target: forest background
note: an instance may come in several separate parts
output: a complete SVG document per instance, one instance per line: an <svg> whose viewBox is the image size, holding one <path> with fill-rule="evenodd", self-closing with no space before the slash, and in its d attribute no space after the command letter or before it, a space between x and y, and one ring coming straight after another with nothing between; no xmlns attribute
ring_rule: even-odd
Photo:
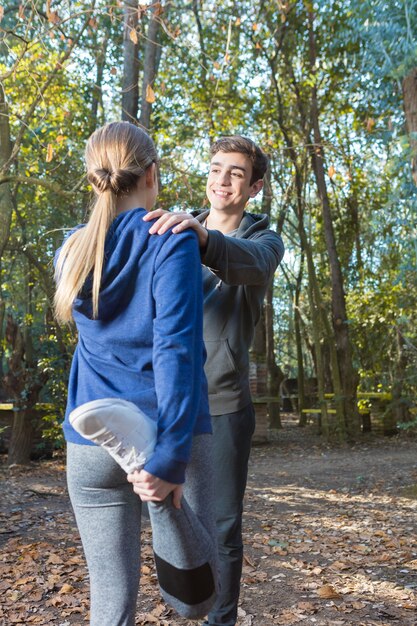
<svg viewBox="0 0 417 626"><path fill-rule="evenodd" d="M57 325L52 312L53 283L52 258L67 229L85 219L91 196L84 174L83 152L88 135L102 123L120 118L142 124L156 141L161 160L161 192L157 206L186 210L204 207L209 142L221 135L239 133L253 138L271 157L263 198L250 204L250 211L269 213L272 227L282 234L287 252L267 295L262 322L258 328L253 357L267 363L269 397L277 397L283 379L296 378L299 412L310 405L309 384L314 380L324 437L346 440L361 436L360 410L367 404L357 393L379 392L390 395L383 419L390 428L416 426L417 352L416 266L417 248L417 2L413 0L259 0L129 2L8 0L0 5L0 401L13 403L15 409L9 463L22 462L29 456L38 426L59 445L68 369L75 340L73 329ZM277 404L271 405L271 425L280 426ZM329 411L328 393L333 393L333 409Z"/></svg>

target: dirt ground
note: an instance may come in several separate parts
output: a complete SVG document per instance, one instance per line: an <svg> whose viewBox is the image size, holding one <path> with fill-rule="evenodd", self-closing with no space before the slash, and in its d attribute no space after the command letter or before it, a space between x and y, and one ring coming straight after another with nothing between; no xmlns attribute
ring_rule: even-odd
<svg viewBox="0 0 417 626"><path fill-rule="evenodd" d="M282 429L271 434L271 443L254 447L251 460L244 522L245 558L238 626L298 625L339 626L354 624L362 626L417 626L417 438L403 434L390 439L371 435L354 446L329 447L316 435L312 426L301 429L289 418ZM87 578L79 538L66 493L64 458L58 455L56 459L34 463L27 467L6 467L4 458L0 470L0 539L1 543L0 626L37 624L67 626L88 623L88 593ZM138 605L137 625L186 626L197 623L178 618L160 600L153 566L149 523L145 522L140 601Z"/></svg>

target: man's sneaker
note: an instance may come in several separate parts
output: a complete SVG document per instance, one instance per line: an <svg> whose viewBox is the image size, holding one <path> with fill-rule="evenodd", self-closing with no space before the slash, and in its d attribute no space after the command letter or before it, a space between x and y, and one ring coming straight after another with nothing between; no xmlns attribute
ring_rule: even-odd
<svg viewBox="0 0 417 626"><path fill-rule="evenodd" d="M90 440L106 449L115 460L127 473L131 473L135 470L140 470L151 456L155 447L157 434L157 424L140 410L136 405L126 400L114 398L105 398L82 404L70 413L69 420L74 429L86 439Z"/></svg>

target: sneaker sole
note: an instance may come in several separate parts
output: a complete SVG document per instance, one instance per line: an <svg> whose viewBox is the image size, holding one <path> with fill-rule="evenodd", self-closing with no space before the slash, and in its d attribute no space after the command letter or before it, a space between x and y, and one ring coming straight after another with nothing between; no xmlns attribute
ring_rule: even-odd
<svg viewBox="0 0 417 626"><path fill-rule="evenodd" d="M81 405L72 411L69 416L69 420L72 425L79 417L84 416L90 412L102 409L108 409L111 407L119 407L125 409L130 408L136 415L139 411L138 407L132 402L116 398L107 398L90 401Z"/></svg>

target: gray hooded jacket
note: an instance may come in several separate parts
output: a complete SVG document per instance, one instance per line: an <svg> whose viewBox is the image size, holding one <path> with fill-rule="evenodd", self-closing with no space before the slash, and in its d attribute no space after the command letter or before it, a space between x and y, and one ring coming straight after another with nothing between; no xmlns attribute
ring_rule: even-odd
<svg viewBox="0 0 417 626"><path fill-rule="evenodd" d="M202 254L204 298L204 339L207 351L207 359L205 369L209 387L210 412L213 416L236 412L249 404L251 400L249 382L249 349L253 338L255 326L259 319L263 302L268 285L284 254L284 247L281 237L275 232L268 229L269 219L267 215L245 213L237 230L227 235L215 230L209 230L207 247ZM209 211L199 211L192 213L200 222L204 223Z"/></svg>

